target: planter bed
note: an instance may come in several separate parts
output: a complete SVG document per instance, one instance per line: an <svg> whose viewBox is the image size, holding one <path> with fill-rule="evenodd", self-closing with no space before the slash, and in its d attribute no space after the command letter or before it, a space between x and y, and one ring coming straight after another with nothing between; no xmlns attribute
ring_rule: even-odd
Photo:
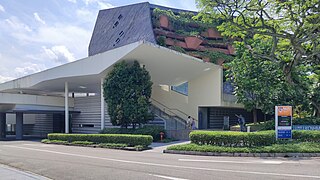
<svg viewBox="0 0 320 180"><path fill-rule="evenodd" d="M164 153L184 154L193 155L216 156L233 156L256 157L320 157L320 143L302 142L300 143L274 144L269 146L251 147L227 147L208 145L199 145L191 143L191 144L178 145L169 147L167 150L164 150Z"/></svg>
<svg viewBox="0 0 320 180"><path fill-rule="evenodd" d="M94 143L86 141L81 141L71 142L55 140L44 139L44 140L40 141L45 144L54 144L58 145L75 146L85 147L98 148L117 149L123 150L134 151L141 151L146 150L151 148L140 146L135 146L133 147L126 144L121 144L107 143L103 143L97 144L99 143Z"/></svg>

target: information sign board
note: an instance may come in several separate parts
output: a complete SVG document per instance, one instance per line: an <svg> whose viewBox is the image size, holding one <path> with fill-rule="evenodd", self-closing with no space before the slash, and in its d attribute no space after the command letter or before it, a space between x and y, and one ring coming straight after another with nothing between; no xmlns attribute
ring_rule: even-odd
<svg viewBox="0 0 320 180"><path fill-rule="evenodd" d="M275 122L276 138L279 139L291 139L292 137L292 106L276 106L275 109Z"/></svg>

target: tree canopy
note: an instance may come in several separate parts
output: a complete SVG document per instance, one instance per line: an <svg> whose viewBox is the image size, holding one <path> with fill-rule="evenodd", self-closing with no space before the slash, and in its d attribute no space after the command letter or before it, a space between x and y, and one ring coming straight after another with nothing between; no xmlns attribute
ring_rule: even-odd
<svg viewBox="0 0 320 180"><path fill-rule="evenodd" d="M147 123L149 117L148 109L150 104L149 100L151 96L152 85L151 78L148 71L144 67L140 67L140 64L135 60L133 64L129 64L125 61L115 64L114 68L106 77L103 85L104 89L104 97L106 102L108 106L108 112L110 116L113 125L119 125L123 127L127 127L131 125L135 128L137 124L138 125Z"/></svg>
<svg viewBox="0 0 320 180"><path fill-rule="evenodd" d="M316 115L320 116L319 92L320 60L320 2L317 0L298 0L286 1L278 0L274 1L270 0L196 0L201 11L198 18L208 22L221 22L217 29L226 37L230 40L236 42L241 43L241 51L246 53L246 58L242 57L242 60L250 58L255 61L250 63L257 63L263 60L263 64L272 64L281 69L283 77L286 85L281 89L290 91L288 98L284 102L303 105L307 104L312 105ZM265 84L262 73L259 77L260 85ZM262 67L253 67L252 65L251 70L255 69L258 70ZM277 77L280 74L269 74ZM237 57L234 61L241 59ZM281 79L276 78L275 82ZM272 85L269 90L273 90ZM308 102L303 101L308 99Z"/></svg>

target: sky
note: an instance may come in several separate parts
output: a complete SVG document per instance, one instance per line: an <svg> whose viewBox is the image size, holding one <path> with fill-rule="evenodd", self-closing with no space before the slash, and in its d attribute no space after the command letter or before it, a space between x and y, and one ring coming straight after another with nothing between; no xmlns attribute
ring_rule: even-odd
<svg viewBox="0 0 320 180"><path fill-rule="evenodd" d="M142 0L27 0L0 0L0 83L41 71L66 63L81 59L88 56L88 46L98 12L102 9L107 9L120 6L142 2L147 2ZM150 0L149 3L171 7L196 11L197 9L194 0Z"/></svg>

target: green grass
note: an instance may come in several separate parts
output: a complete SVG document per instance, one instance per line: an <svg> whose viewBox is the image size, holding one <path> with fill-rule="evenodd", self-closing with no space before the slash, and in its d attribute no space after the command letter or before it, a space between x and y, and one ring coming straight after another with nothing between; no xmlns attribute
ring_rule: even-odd
<svg viewBox="0 0 320 180"><path fill-rule="evenodd" d="M221 152L230 153L320 153L320 143L301 142L303 143L294 143L274 144L269 146L253 147L224 147L220 146L204 145L199 145L191 143L192 144L177 145L168 147L168 150L189 151L208 152L212 152L223 153Z"/></svg>

